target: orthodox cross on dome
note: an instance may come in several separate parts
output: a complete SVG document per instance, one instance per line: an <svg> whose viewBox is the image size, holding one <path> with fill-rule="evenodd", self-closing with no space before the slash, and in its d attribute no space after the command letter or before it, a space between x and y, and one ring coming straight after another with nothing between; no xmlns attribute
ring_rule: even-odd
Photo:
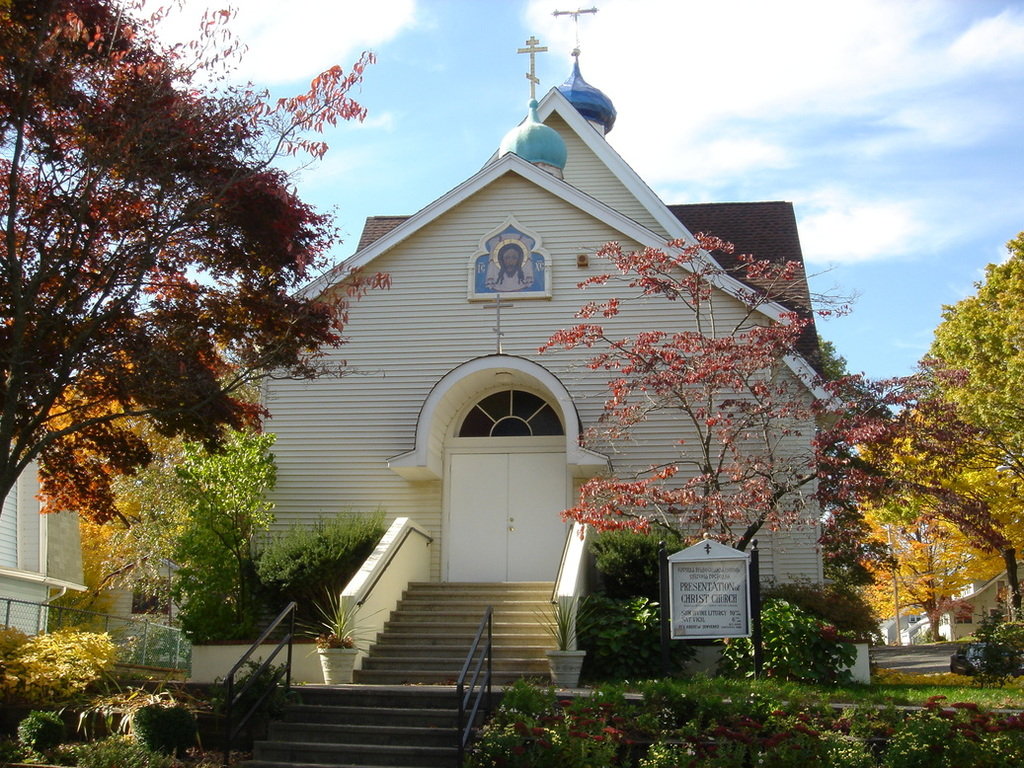
<svg viewBox="0 0 1024 768"><path fill-rule="evenodd" d="M505 335L501 328L501 311L503 307L508 308L514 308L514 303L503 299L502 294L498 293L494 301L480 306L485 309L496 309L496 326L491 328L496 334L496 354L503 354L501 339Z"/></svg>
<svg viewBox="0 0 1024 768"><path fill-rule="evenodd" d="M525 76L530 82L530 96L531 100L535 100L536 85L540 82L535 73L535 57L536 53L548 51L547 47L538 46L539 40L532 35L526 42L527 47L517 49L518 54L528 53L530 57L530 70Z"/></svg>
<svg viewBox="0 0 1024 768"><path fill-rule="evenodd" d="M554 11L552 15L556 17L561 16L571 16L574 22L576 43L572 55L577 58L580 53L579 30L579 16L585 14L596 14L599 10L595 7L588 9L578 9L575 11Z"/></svg>

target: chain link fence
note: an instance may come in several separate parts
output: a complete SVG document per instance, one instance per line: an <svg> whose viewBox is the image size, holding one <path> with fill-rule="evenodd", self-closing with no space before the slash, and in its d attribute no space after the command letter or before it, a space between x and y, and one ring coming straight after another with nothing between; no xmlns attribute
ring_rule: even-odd
<svg viewBox="0 0 1024 768"><path fill-rule="evenodd" d="M109 634L118 648L118 663L169 668L189 671L191 663L191 645L180 629L142 620L120 617L83 610L0 597L0 626L9 626L31 635L42 634L62 629L70 629Z"/></svg>

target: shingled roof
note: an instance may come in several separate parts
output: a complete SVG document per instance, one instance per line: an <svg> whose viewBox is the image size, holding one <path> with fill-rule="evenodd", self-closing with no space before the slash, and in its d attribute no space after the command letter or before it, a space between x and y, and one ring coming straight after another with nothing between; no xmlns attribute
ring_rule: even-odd
<svg viewBox="0 0 1024 768"><path fill-rule="evenodd" d="M717 252L713 254L723 268L732 274L739 263L738 256L745 254L779 263L794 262L800 264L801 278L792 280L776 298L779 303L810 318L811 322L804 331L797 345L797 349L815 369L821 371L820 350L814 321L808 284L803 269L804 262L792 203L780 201L762 202L711 203L668 205L669 209L692 234L702 233L715 236L734 245L734 253L728 254ZM762 287L738 274L732 275L755 287Z"/></svg>
<svg viewBox="0 0 1024 768"><path fill-rule="evenodd" d="M719 252L713 254L724 269L732 273L739 264L737 255L744 254L780 263L793 261L803 265L803 258L793 206L788 201L707 203L670 205L668 209L692 233L704 233L732 243L736 249L732 255ZM410 216L373 216L367 218L356 251L361 251L407 220ZM811 302L806 279L797 279L788 284L786 292L778 297L779 303L803 314L811 311ZM816 369L820 368L820 352L813 320L798 345L798 349Z"/></svg>
<svg viewBox="0 0 1024 768"><path fill-rule="evenodd" d="M362 233L356 249L357 252L362 250L378 240L402 223L407 220L411 216L371 216L366 219Z"/></svg>

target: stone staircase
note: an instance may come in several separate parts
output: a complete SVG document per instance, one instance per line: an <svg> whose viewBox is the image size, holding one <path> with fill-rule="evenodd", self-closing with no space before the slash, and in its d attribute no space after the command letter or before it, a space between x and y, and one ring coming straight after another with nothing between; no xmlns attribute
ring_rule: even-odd
<svg viewBox="0 0 1024 768"><path fill-rule="evenodd" d="M358 670L352 686L302 686L295 689L302 703L289 705L283 719L271 724L267 739L256 742L246 768L356 768L378 766L409 768L457 768L458 691L454 686L486 607L493 606L493 682L498 685L524 677L549 678L545 650L553 645L537 619L537 612L550 610L551 583L478 584L474 583L431 584L411 584Z"/></svg>
<svg viewBox="0 0 1024 768"><path fill-rule="evenodd" d="M538 613L551 611L550 598L553 586L550 582L522 583L417 583L410 586L355 674L355 683L396 685L405 684L450 684L456 681L487 606L493 606L493 681L499 685L525 677L548 679L549 673L545 651L554 645L538 620Z"/></svg>
<svg viewBox="0 0 1024 768"><path fill-rule="evenodd" d="M253 758L244 764L246 768L351 768L375 766L410 768L457 768L457 692L453 686L351 686L303 686L297 689L301 703L288 706L282 720L271 723L267 739L253 743Z"/></svg>

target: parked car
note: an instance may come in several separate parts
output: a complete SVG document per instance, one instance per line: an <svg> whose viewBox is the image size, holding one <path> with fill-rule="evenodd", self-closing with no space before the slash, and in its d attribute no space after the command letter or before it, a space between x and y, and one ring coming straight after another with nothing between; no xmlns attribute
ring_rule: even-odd
<svg viewBox="0 0 1024 768"><path fill-rule="evenodd" d="M950 657L950 672L965 675L974 675L979 671L986 644L982 642L973 642L960 645ZM1019 655L1017 661L1017 668L1012 674L1016 676L1024 676L1024 655Z"/></svg>

